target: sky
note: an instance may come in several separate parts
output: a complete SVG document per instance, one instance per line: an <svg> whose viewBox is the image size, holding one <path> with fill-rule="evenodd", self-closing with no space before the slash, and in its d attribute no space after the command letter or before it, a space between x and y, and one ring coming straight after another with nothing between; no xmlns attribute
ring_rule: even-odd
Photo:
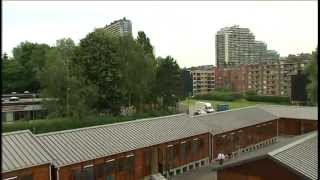
<svg viewBox="0 0 320 180"><path fill-rule="evenodd" d="M89 1L7 1L2 1L2 51L12 56L12 49L20 43L25 41L55 45L56 40L63 38L70 37L77 43L96 28L102 27L124 17L132 21L133 36L136 37L138 31L144 31L150 39L155 51L156 56L164 57L169 55L175 58L181 67L188 67L202 65L215 64L215 35L217 31L226 26L238 25L250 29L259 41L263 41L268 45L268 49L277 50L282 57L289 54L310 53L317 47L318 35L318 14L317 1L191 1L135 1Z"/></svg>

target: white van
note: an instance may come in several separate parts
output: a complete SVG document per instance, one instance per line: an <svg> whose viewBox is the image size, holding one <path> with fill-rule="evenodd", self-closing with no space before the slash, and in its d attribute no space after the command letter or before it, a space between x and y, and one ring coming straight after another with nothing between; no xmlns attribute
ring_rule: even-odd
<svg viewBox="0 0 320 180"><path fill-rule="evenodd" d="M197 109L201 109L207 113L210 113L215 112L215 111L212 106L211 103L205 102L196 102L196 107Z"/></svg>

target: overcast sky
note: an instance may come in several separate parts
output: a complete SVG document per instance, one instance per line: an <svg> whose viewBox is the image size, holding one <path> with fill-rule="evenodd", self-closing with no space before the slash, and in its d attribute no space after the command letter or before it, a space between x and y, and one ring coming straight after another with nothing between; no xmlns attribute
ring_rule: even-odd
<svg viewBox="0 0 320 180"><path fill-rule="evenodd" d="M125 17L132 21L133 35L136 37L138 31L143 30L150 39L155 51L156 56L165 56L170 55L175 58L181 67L188 67L198 65L215 64L215 34L220 28L237 24L250 29L255 35L257 40L265 41L270 49L275 49L282 56L304 52L311 52L317 47L318 31L318 10L316 1L260 1L236 2L228 1L224 2L212 1L195 2L190 1L184 2L179 1L175 2L164 1L118 2L96 1L97 2L73 1L65 2L61 1L43 2L3 1L2 15L2 44L3 50L11 56L13 48L23 41L42 43L53 45L58 38L70 37L77 43L95 28L104 26L115 20Z"/></svg>

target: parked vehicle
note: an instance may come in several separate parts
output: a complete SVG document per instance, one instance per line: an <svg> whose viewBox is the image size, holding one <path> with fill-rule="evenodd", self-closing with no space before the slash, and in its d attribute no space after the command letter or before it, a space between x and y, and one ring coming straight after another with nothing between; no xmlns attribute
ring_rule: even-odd
<svg viewBox="0 0 320 180"><path fill-rule="evenodd" d="M194 115L197 115L206 114L206 111L205 111L201 109L197 109L194 113Z"/></svg>
<svg viewBox="0 0 320 180"><path fill-rule="evenodd" d="M212 106L211 103L205 102L198 102L197 101L196 106L197 109L201 109L207 113L210 113L215 112L215 111Z"/></svg>

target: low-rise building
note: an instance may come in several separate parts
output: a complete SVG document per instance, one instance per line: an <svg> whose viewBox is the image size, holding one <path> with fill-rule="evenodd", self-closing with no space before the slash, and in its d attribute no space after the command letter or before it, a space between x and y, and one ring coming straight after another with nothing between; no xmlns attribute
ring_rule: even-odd
<svg viewBox="0 0 320 180"><path fill-rule="evenodd" d="M318 138L317 131L306 134L289 138L283 138L278 142L252 152L243 153L241 157L225 162L221 165L217 165L212 168L217 171L217 180L242 179L266 179L283 179L298 180L303 179L318 180L318 155L317 150Z"/></svg>
<svg viewBox="0 0 320 180"><path fill-rule="evenodd" d="M126 179L130 180L141 179L147 179L154 175L170 177L213 164L218 153L223 153L229 156L225 164L238 160L245 156L247 152L257 153L261 150L280 143L285 138L311 132L317 130L317 107L279 106L256 106L196 116L191 116L184 114L144 119L128 122L82 128L34 135L29 131L21 131L2 134L2 175L6 180L24 177L39 180L61 180ZM244 178L251 177L252 169L247 167L241 169L245 173L240 176ZM218 177L224 178L229 175L218 172ZM270 175L273 179L278 177L276 172L275 176ZM281 175L280 177L290 177Z"/></svg>
<svg viewBox="0 0 320 180"><path fill-rule="evenodd" d="M51 158L35 138L33 134L28 130L19 131L8 133L2 133L2 157L1 161L2 165L1 174L2 179L7 180L51 180L51 166L52 160Z"/></svg>

